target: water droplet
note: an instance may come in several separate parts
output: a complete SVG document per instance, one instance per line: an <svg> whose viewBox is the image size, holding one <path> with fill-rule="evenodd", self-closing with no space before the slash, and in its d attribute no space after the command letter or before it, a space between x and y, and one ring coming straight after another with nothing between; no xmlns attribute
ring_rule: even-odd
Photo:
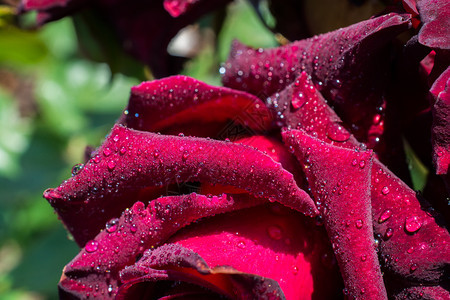
<svg viewBox="0 0 450 300"><path fill-rule="evenodd" d="M378 224L379 222L380 224L384 222L389 219L392 215L392 211L389 209L385 209L387 210L383 211L378 220Z"/></svg>
<svg viewBox="0 0 450 300"><path fill-rule="evenodd" d="M319 215L315 217L315 222L316 226L322 226L324 223L323 217L320 215Z"/></svg>
<svg viewBox="0 0 450 300"><path fill-rule="evenodd" d="M116 135L113 137L113 141L116 142L120 141L119 140L119 136L117 135Z"/></svg>
<svg viewBox="0 0 450 300"><path fill-rule="evenodd" d="M334 141L341 142L347 141L350 137L350 134L342 125L334 123L330 123L328 127L327 135L330 139Z"/></svg>
<svg viewBox="0 0 450 300"><path fill-rule="evenodd" d="M355 166L356 166L358 162L357 163L357 159L355 159L352 161L352 165Z"/></svg>
<svg viewBox="0 0 450 300"><path fill-rule="evenodd" d="M107 166L109 170L113 170L114 169L116 165L115 161L112 160L108 162Z"/></svg>
<svg viewBox="0 0 450 300"><path fill-rule="evenodd" d="M304 94L301 92L297 93L299 94L294 94L292 99L291 101L292 107L295 109L293 110L297 110L303 106L306 102L306 100Z"/></svg>
<svg viewBox="0 0 450 300"><path fill-rule="evenodd" d="M405 227L406 231L410 233L414 233L418 231L421 227L423 223L422 222L419 218L418 216L412 216L405 219Z"/></svg>
<svg viewBox="0 0 450 300"><path fill-rule="evenodd" d="M417 269L418 265L417 267L417 264L413 263L410 267L410 271L413 272Z"/></svg>
<svg viewBox="0 0 450 300"><path fill-rule="evenodd" d="M75 176L76 175L83 169L84 165L85 164L81 164L81 163L79 164L75 164L72 168L71 172L72 176Z"/></svg>
<svg viewBox="0 0 450 300"><path fill-rule="evenodd" d="M111 155L112 151L108 148L105 148L103 151L104 156L109 157L107 156Z"/></svg>
<svg viewBox="0 0 450 300"><path fill-rule="evenodd" d="M355 223L356 228L360 229L360 227L361 229L363 225L363 221L360 219L358 219Z"/></svg>
<svg viewBox="0 0 450 300"><path fill-rule="evenodd" d="M274 239L275 240L280 240L282 237L282 229L278 226L274 225L267 227L267 232L270 238Z"/></svg>
<svg viewBox="0 0 450 300"><path fill-rule="evenodd" d="M183 156L182 154L182 158L184 161L188 159L187 158L189 157L189 152L188 151L184 151Z"/></svg>
<svg viewBox="0 0 450 300"><path fill-rule="evenodd" d="M244 249L246 246L244 241L241 241L237 243L237 247L238 247L242 249Z"/></svg>
<svg viewBox="0 0 450 300"><path fill-rule="evenodd" d="M361 261L366 261L367 257L364 253L362 256L361 254Z"/></svg>
<svg viewBox="0 0 450 300"><path fill-rule="evenodd" d="M126 147L122 146L120 149L120 154L125 154L127 150Z"/></svg>
<svg viewBox="0 0 450 300"><path fill-rule="evenodd" d="M407 251L408 254L410 254L414 252L414 248L412 245Z"/></svg>
<svg viewBox="0 0 450 300"><path fill-rule="evenodd" d="M88 242L85 247L85 250L90 253L97 251L98 247L98 242L94 240L92 240Z"/></svg>
<svg viewBox="0 0 450 300"><path fill-rule="evenodd" d="M389 194L390 190L389 192L389 187L386 186L382 188L381 192L384 196L385 195Z"/></svg>
<svg viewBox="0 0 450 300"><path fill-rule="evenodd" d="M137 227L136 224L132 224L130 231L133 233L135 233L137 231Z"/></svg>
<svg viewBox="0 0 450 300"><path fill-rule="evenodd" d="M107 293L112 293L113 289L113 287L110 283L110 285L108 285L107 291L109 292Z"/></svg>
<svg viewBox="0 0 450 300"><path fill-rule="evenodd" d="M362 170L365 166L365 161L363 160L361 160L359 164L359 165Z"/></svg>
<svg viewBox="0 0 450 300"><path fill-rule="evenodd" d="M394 232L392 228L388 228L385 233L385 239L388 239L392 237L393 233Z"/></svg>
<svg viewBox="0 0 450 300"><path fill-rule="evenodd" d="M107 223L106 224L106 230L108 233L112 233L116 231L118 227L119 220L120 219L116 218L111 220Z"/></svg>
<svg viewBox="0 0 450 300"><path fill-rule="evenodd" d="M297 266L295 265L293 265L292 268L292 272L295 276L297 274L299 270Z"/></svg>

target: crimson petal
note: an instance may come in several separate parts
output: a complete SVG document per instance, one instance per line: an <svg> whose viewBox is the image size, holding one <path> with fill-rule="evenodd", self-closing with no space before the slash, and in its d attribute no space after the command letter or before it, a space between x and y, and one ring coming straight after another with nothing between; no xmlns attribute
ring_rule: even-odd
<svg viewBox="0 0 450 300"><path fill-rule="evenodd" d="M394 295L393 300L402 300L406 299L411 300L445 300L450 299L450 295L449 291L441 287L437 286L419 286L408 288Z"/></svg>
<svg viewBox="0 0 450 300"><path fill-rule="evenodd" d="M436 168L436 173L441 175L449 173L448 172L450 161L450 68L449 66L434 83L430 91L436 99L433 108L433 125L432 129L433 149L433 157Z"/></svg>
<svg viewBox="0 0 450 300"><path fill-rule="evenodd" d="M293 148L298 159L302 163L317 205L321 207L326 228L334 249L348 293L352 299L364 298L366 294L376 299L387 299L386 291L384 286L377 255L375 251L372 225L370 195L370 172L372 165L372 153L368 151L364 152L359 152L330 145L309 136L301 130L283 131L283 138L287 144ZM360 169L359 162L365 161L365 166Z"/></svg>
<svg viewBox="0 0 450 300"><path fill-rule="evenodd" d="M64 182L57 189L48 189L43 196L50 202L79 245L83 246L87 241L95 236L107 220L118 215L127 207L140 200L138 195L143 189L151 187L161 187L171 183L178 183L190 181L197 181L230 185L243 189L254 195L274 201L278 201L311 216L317 213L315 206L309 195L297 186L292 174L283 169L281 165L259 151L244 145L205 139L167 136L137 131L116 124L109 136L98 150L97 155L89 161L79 173Z"/></svg>
<svg viewBox="0 0 450 300"><path fill-rule="evenodd" d="M223 80L224 85L249 92L258 96L263 99L272 94L278 92L291 83L304 71L311 75L315 84L319 87L324 96L335 104L338 109L343 112L344 120L366 129L370 127L373 116L376 112L376 108L383 104L381 94L388 79L385 75L389 67L389 52L385 46L396 36L410 27L410 15L389 14L305 40L294 42L288 45L272 49L253 49L236 42L232 46L230 56L225 66L226 70Z"/></svg>
<svg viewBox="0 0 450 300"><path fill-rule="evenodd" d="M182 127L188 123L190 127L194 123L206 123L217 122L222 123L232 119L235 123L247 126L253 131L265 131L270 128L272 121L272 115L263 102L253 95L227 88L211 86L195 79L184 76L174 76L167 78L143 83L131 89L131 94L126 113L121 117L121 122L130 128L147 131L157 131L166 130L172 126Z"/></svg>
<svg viewBox="0 0 450 300"><path fill-rule="evenodd" d="M423 25L419 32L419 42L426 46L433 48L445 49L450 50L450 3L446 0L417 0L417 6L419 11L419 15Z"/></svg>
<svg viewBox="0 0 450 300"><path fill-rule="evenodd" d="M399 277L419 282L431 282L436 283L444 279L450 263L450 236L447 230L439 225L435 219L431 208L421 207L426 205L425 201L383 165L378 159L374 159L371 173L371 194L372 216L374 231L380 242L379 250L386 269ZM322 141L352 150L366 147L360 144L345 128L339 118L316 90L306 74L302 74L296 82L281 92L277 97L273 96L277 104L273 106L277 113L286 121L286 125L294 129L301 129ZM360 161L360 166L364 167L366 162Z"/></svg>
<svg viewBox="0 0 450 300"><path fill-rule="evenodd" d="M231 267L218 267L211 269L205 261L196 253L192 251L175 244L169 244L160 247L154 250L147 251L142 258L134 265L127 268L121 272L121 278L124 284L119 291L117 299L127 299L130 297L129 292L134 297L140 294L135 285L143 282L154 283L153 287L157 288L156 284L160 281L177 281L193 283L213 291L222 296L227 296L232 299L285 299L283 292L276 281L256 275L243 273L236 270Z"/></svg>
<svg viewBox="0 0 450 300"><path fill-rule="evenodd" d="M118 272L128 265L134 264L134 259L147 249L158 245L164 242L179 229L201 218L256 205L262 203L263 199L256 199L248 196L248 194L214 196L210 198L203 195L192 194L180 196L171 196L157 199L150 202L148 208L141 202L135 203L131 209L127 209L119 219L112 219L106 225L106 229L101 232L82 249L80 253L65 267L59 286L61 295L71 295L83 298L89 295L112 297L116 294L119 283ZM97 285L99 287L97 291L93 287Z"/></svg>

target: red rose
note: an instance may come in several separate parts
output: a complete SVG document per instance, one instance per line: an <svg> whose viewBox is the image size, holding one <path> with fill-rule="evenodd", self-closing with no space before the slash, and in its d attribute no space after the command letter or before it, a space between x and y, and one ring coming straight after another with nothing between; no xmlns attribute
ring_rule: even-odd
<svg viewBox="0 0 450 300"><path fill-rule="evenodd" d="M423 200L380 161L384 156L379 140L386 128L379 124L389 85L388 75L390 51L389 41L412 25L410 15L389 14L353 25L347 28L274 49L258 50L235 44L229 60L225 65L224 85L249 92L210 86L188 77L178 76L145 83L133 88L128 107L101 146L91 154L84 166L57 188L47 190L44 195L83 250L65 267L59 286L61 297L92 298L215 298L219 296L241 299L324 299L348 297L362 299L436 299L449 297L446 280L450 258L450 234L438 224L432 211L426 208ZM443 72L431 90L436 94L434 136L437 147L447 147L448 72ZM324 95L342 116L342 121L328 104ZM375 153L359 142L357 137L379 152ZM437 159L438 166L449 162Z"/></svg>

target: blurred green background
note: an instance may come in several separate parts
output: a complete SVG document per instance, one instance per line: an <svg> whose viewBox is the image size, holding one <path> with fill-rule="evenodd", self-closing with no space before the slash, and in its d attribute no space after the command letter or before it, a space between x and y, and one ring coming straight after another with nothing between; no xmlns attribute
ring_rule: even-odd
<svg viewBox="0 0 450 300"><path fill-rule="evenodd" d="M56 299L58 282L63 268L78 252L78 247L70 238L50 206L42 197L43 190L56 186L71 175L72 165L83 162L84 148L88 145L98 146L126 105L130 88L146 78L141 75L150 73L143 68L134 75L112 74L108 65L87 60L80 54L74 25L70 17L50 23L39 29L31 29L35 15L29 14L19 21L14 15L14 10L6 5L0 5L0 299ZM237 38L251 45L259 47L269 47L277 44L273 36L262 24L247 2L238 1L226 9L226 15L219 33L211 30L215 15L205 16L194 28L201 39L201 45L186 65L183 73L213 84L220 84L219 71L220 63L226 59L232 39Z"/></svg>

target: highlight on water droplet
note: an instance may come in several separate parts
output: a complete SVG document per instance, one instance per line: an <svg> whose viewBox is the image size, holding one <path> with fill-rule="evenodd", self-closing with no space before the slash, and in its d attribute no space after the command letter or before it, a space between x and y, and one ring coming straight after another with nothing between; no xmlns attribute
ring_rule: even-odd
<svg viewBox="0 0 450 300"><path fill-rule="evenodd" d="M117 218L115 218L106 223L106 230L108 233L112 233L116 231L118 227L119 219Z"/></svg>
<svg viewBox="0 0 450 300"><path fill-rule="evenodd" d="M350 138L350 134L342 125L335 123L330 123L328 127L327 136L332 140L338 142L342 142L346 141Z"/></svg>
<svg viewBox="0 0 450 300"><path fill-rule="evenodd" d="M98 247L98 242L94 240L92 240L88 242L85 247L86 252L92 253L93 252L97 251Z"/></svg>
<svg viewBox="0 0 450 300"><path fill-rule="evenodd" d="M418 216L410 216L405 219L405 230L410 233L414 233L418 231L421 227L423 223Z"/></svg>
<svg viewBox="0 0 450 300"><path fill-rule="evenodd" d="M107 156L111 155L112 151L108 148L105 148L103 151L104 156L109 157Z"/></svg>
<svg viewBox="0 0 450 300"><path fill-rule="evenodd" d="M360 229L360 227L361 229L363 225L363 221L361 219L357 219L359 220L356 220L355 224L356 228Z"/></svg>
<svg viewBox="0 0 450 300"><path fill-rule="evenodd" d="M109 170L113 170L114 169L116 165L115 161L112 160L108 162L107 166Z"/></svg>
<svg viewBox="0 0 450 300"><path fill-rule="evenodd" d="M75 164L72 168L71 172L72 176L75 176L76 175L83 169L84 165L85 164L81 164L81 163L79 164Z"/></svg>
<svg viewBox="0 0 450 300"><path fill-rule="evenodd" d="M392 237L394 230L392 228L388 228L385 233L385 238L386 240Z"/></svg>
<svg viewBox="0 0 450 300"><path fill-rule="evenodd" d="M389 219L392 215L392 211L389 209L387 209L383 211L378 220L378 224L379 222L380 224L384 222Z"/></svg>
<svg viewBox="0 0 450 300"><path fill-rule="evenodd" d="M389 194L390 190L389 191L389 187L386 186L382 188L381 192L384 196L385 195Z"/></svg>

